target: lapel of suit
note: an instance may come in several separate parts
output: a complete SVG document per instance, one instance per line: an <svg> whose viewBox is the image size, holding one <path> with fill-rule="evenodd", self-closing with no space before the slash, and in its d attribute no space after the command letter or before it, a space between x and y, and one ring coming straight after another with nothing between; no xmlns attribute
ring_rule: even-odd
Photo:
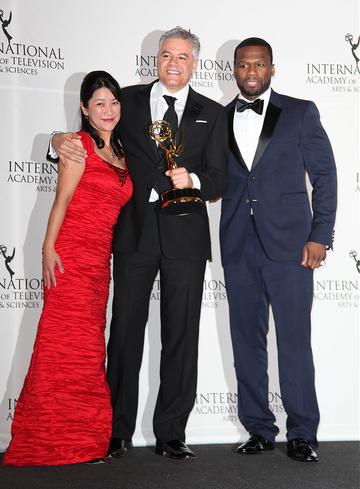
<svg viewBox="0 0 360 489"><path fill-rule="evenodd" d="M158 163L157 162L160 158L156 142L150 137L149 132L149 128L152 122L150 102L150 95L152 87L158 80L156 80L150 84L146 85L141 88L137 94L137 101L138 113L136 114L136 118L143 122L143 136L145 140L145 145L148 145L149 150L152 155L154 162Z"/></svg>
<svg viewBox="0 0 360 489"><path fill-rule="evenodd" d="M230 149L238 162L246 171L249 171L247 166L242 156L236 141L234 133L233 125L235 108L236 104L237 96L230 104L228 108L228 125L229 141L229 145Z"/></svg>
<svg viewBox="0 0 360 489"><path fill-rule="evenodd" d="M186 128L192 125L197 118L203 107L203 104L198 100L196 96L196 92L189 86L189 91L186 103L179 127L180 135L181 137L181 133L186 131ZM186 141L185 144L186 146Z"/></svg>
<svg viewBox="0 0 360 489"><path fill-rule="evenodd" d="M260 136L258 145L255 154L251 169L253 170L259 162L265 150L270 142L279 117L281 112L281 105L280 100L277 93L271 90L271 94L262 129Z"/></svg>

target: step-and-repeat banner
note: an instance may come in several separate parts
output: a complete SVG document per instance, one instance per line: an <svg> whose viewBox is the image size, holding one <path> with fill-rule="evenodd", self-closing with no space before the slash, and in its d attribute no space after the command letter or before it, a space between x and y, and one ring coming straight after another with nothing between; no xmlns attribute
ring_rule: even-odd
<svg viewBox="0 0 360 489"><path fill-rule="evenodd" d="M316 384L321 413L319 440L359 439L359 321L358 304L360 268L359 215L358 199L360 191L359 154L360 29L358 1L304 0L295 6L286 0L264 1L242 4L235 0L219 3L184 0L174 8L168 1L146 2L127 2L87 0L52 2L41 0L30 1L0 0L0 196L0 450L5 449L9 441L14 408L27 370L42 304L41 263L41 246L57 180L57 166L45 161L49 133L54 130L75 130L79 123L79 87L85 73L95 69L104 69L114 75L122 86L151 82L156 76L157 41L162 32L177 25L189 28L200 37L202 47L199 66L191 81L192 88L226 105L238 91L232 72L233 49L240 40L252 36L264 37L273 46L276 71L272 86L279 92L315 101L333 146L338 168L339 198L334 251L329 253L326 265L315 273L312 341L316 368ZM213 261L208 264L204 283L199 354L199 377L196 403L188 423L187 440L192 443L235 442L246 435L237 418L237 396L229 329L227 298L219 255L218 230L220 203L209 205L212 234ZM134 444L153 443L152 416L158 385L160 342L159 315L160 287L156 279L153 290L140 383L140 401ZM269 338L269 404L281 427L280 440L285 436L285 415L278 383L275 330L271 323ZM74 408L70 405L64 405L64 412Z"/></svg>

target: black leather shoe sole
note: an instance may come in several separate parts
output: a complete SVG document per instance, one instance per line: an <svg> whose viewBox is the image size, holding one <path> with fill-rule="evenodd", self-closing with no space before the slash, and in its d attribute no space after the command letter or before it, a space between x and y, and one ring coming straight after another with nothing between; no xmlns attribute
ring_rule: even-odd
<svg viewBox="0 0 360 489"><path fill-rule="evenodd" d="M180 453L170 452L161 448L156 447L155 452L158 455L160 455L173 459L181 460L179 459L185 459L189 457L188 455L184 453Z"/></svg>
<svg viewBox="0 0 360 489"><path fill-rule="evenodd" d="M239 446L236 450L236 453L240 454L249 455L255 455L263 453L265 451L271 451L275 449L275 445L271 445L273 446L268 446L261 448L263 449L257 449L245 448L241 449Z"/></svg>
<svg viewBox="0 0 360 489"><path fill-rule="evenodd" d="M287 454L289 458L290 458L296 461L305 462L318 462L318 457L313 455L309 456L301 456L293 454L288 452Z"/></svg>
<svg viewBox="0 0 360 489"><path fill-rule="evenodd" d="M305 457L299 457L287 454L289 455L287 456L293 460L303 462L318 462L318 457L314 458L313 457L309 458L308 457L304 458Z"/></svg>

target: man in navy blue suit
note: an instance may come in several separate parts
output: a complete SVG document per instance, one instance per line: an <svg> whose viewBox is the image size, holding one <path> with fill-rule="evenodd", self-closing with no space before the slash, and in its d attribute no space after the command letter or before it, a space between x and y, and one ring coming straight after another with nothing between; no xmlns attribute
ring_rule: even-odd
<svg viewBox="0 0 360 489"><path fill-rule="evenodd" d="M336 207L336 169L330 142L321 124L319 113L314 103L278 94L269 87L275 71L271 47L264 39L250 38L239 43L234 54L234 74L240 93L227 107L230 133L230 149L228 188L223 198L220 230L221 250L229 303L231 332L238 387L238 410L240 420L251 437L237 448L239 454L254 454L274 449L275 438L279 431L268 403L267 342L269 307L271 303L276 329L279 376L282 399L287 415L287 452L290 458L301 461L317 461L317 430L319 422L319 413L314 384L314 369L311 346L311 311L313 295L313 270L320 267L326 256L326 249L332 247ZM306 174L312 186L310 206L306 183Z"/></svg>

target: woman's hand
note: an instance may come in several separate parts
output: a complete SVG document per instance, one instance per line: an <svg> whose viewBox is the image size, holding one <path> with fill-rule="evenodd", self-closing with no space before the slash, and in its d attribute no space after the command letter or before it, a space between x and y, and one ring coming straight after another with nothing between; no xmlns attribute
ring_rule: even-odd
<svg viewBox="0 0 360 489"><path fill-rule="evenodd" d="M45 286L50 289L52 282L55 288L56 286L56 282L55 267L57 266L58 270L62 273L64 273L64 270L60 256L58 254L53 247L49 248L43 248L42 271L42 275L44 282Z"/></svg>

